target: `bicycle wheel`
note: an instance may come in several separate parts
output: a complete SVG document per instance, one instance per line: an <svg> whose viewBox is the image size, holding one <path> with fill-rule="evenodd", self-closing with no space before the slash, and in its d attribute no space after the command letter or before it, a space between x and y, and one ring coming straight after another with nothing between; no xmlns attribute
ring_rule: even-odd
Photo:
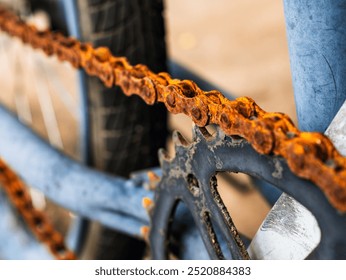
<svg viewBox="0 0 346 280"><path fill-rule="evenodd" d="M98 79L86 76L82 74L80 78L82 82L81 90L87 104L85 114L85 124L88 128L83 128L86 132L82 145L87 147L86 163L108 173L126 176L132 171L158 165L157 149L165 145L166 137L166 110L161 105L151 109L141 100L137 97L125 97L118 88L106 89ZM68 29L75 27L81 40L91 42L96 46L108 46L114 55L126 56L132 64L141 63L148 65L154 71L164 71L166 58L162 12L163 8L162 1L114 0L104 0L74 1L73 6L77 16L73 17L67 15L68 9L67 5L71 5L72 1L48 0L44 1L30 1L33 9L43 9L54 16L51 17L53 27ZM92 226L97 229L90 234L84 244L88 249L86 255L82 253L82 257L101 259L137 259L142 257L145 246L143 242L101 226Z"/></svg>
<svg viewBox="0 0 346 280"><path fill-rule="evenodd" d="M107 89L96 79L88 77L87 82L89 105L90 129L91 165L105 171L124 176L128 176L131 171L158 165L157 152L158 148L165 145L166 137L166 109L162 107L150 108L143 101L136 97L130 98L123 95L120 89ZM150 0L144 1L133 0L129 1L124 0L118 1L88 1L88 5L82 0L78 2L82 40L92 42L97 46L108 46L115 55L126 56L132 64L141 63L146 64L154 71L164 71L166 57L164 39L164 32L162 14L162 1L154 1ZM102 227L99 230L100 237L95 247L94 254L97 259L122 258L139 258L143 255L144 243L137 241L106 228Z"/></svg>

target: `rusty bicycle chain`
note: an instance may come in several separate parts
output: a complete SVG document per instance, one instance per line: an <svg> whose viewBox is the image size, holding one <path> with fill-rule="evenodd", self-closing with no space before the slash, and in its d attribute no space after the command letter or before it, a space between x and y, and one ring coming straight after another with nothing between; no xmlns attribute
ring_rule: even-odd
<svg viewBox="0 0 346 280"><path fill-rule="evenodd" d="M151 71L144 65L140 64L132 66L125 57L114 57L107 47L94 48L90 43L83 43L71 37L66 37L60 33L47 30L42 32L27 24L13 13L4 8L0 8L0 29L30 45L36 49L40 49L49 56L56 55L60 61L67 61L77 68L83 68L89 75L99 77L108 88L116 85L121 87L125 95L129 96L134 94L140 96L149 106L159 102L164 103L170 113L183 113L191 118L195 124L201 127L211 124L218 124L227 135L244 137L259 154L269 154L285 158L291 171L299 177L310 180L320 188L333 206L341 212L346 212L346 158L341 156L328 138L320 133L299 131L288 116L282 113L269 113L260 108L251 98L245 97L238 98L233 101L229 100L216 90L206 92L200 89L193 81L173 79L169 74L163 72L156 74Z"/></svg>
<svg viewBox="0 0 346 280"><path fill-rule="evenodd" d="M45 213L34 208L31 198L26 186L24 184L19 178L6 164L1 158L0 160L0 184L3 188L13 204L18 210L22 217L32 230L37 239L45 244L56 259L67 260L71 260L76 258L73 252L66 247L63 236L59 232L55 230L53 226L48 219Z"/></svg>

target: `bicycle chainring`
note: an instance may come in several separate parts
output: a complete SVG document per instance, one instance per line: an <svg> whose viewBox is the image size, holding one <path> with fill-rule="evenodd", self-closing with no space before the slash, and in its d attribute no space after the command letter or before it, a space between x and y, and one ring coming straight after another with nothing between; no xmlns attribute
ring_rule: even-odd
<svg viewBox="0 0 346 280"><path fill-rule="evenodd" d="M316 250L328 251L330 247L330 241L333 237L339 241L345 231L345 219L344 215L337 214L324 195L315 185L294 175L289 169L285 159L277 156L259 154L244 138L227 136L218 126L215 134L211 135L206 128L200 128L195 126L193 130L193 140L190 144L176 131L173 135L173 141L175 148L175 156L170 159L164 150L160 150L159 155L162 171L162 177L155 190L155 199L150 214L151 224L149 232L149 240L153 259L166 259L170 254L169 249L175 212L180 201L186 205L193 218L205 246L211 259L224 259L226 255L234 259L250 259L245 246L232 219L219 194L215 175L219 172L238 172L247 174L269 182L297 200L314 214L318 221L322 231L322 239ZM221 244L217 237L216 232L222 235L221 241L227 244ZM330 227L335 228L333 232L327 229ZM325 230L329 234L323 234ZM225 248L229 251L225 254Z"/></svg>

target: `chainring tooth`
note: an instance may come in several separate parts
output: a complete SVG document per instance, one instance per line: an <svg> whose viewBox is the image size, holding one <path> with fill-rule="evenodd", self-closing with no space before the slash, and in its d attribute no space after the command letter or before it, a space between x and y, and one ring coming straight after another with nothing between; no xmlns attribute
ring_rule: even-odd
<svg viewBox="0 0 346 280"><path fill-rule="evenodd" d="M159 186L155 191L155 204L152 210L150 236L153 258L162 258L168 249L167 241L156 242L155 237L159 236L162 237L162 232L168 233L168 226L172 221L173 217L172 208L166 206L165 200L170 201L175 200L175 204L180 200L185 202L191 213L195 213L194 219L211 258L225 259L211 221L212 217L205 213L210 213L217 207L220 214L218 219L224 219L223 222L218 221L219 226L227 228L223 230L229 233L232 245L227 246L234 258L249 259L246 250L234 225L230 226L230 216L222 201L218 203L214 202L215 196L215 189L213 192L213 186L216 188L216 181L212 187L209 182L215 177L207 175L215 173L214 168L216 168L215 159L213 152L218 147L223 144L228 143L224 133L217 128L213 135L204 127L193 126L193 143L188 143L179 132L174 132L173 137L173 143L177 146L175 156L169 160L163 149L160 153L160 160L163 173ZM201 160L200 156L206 153L207 160ZM205 168L213 173L207 172L203 175ZM163 237L167 239L168 235ZM227 212L228 216L223 213Z"/></svg>
<svg viewBox="0 0 346 280"><path fill-rule="evenodd" d="M174 129L172 137L173 143L175 146L176 147L186 147L190 144L189 143L186 139L179 131L175 130Z"/></svg>
<svg viewBox="0 0 346 280"><path fill-rule="evenodd" d="M0 6L0 29L32 46L46 51L47 55L56 55L63 61L69 61L72 65L82 67L91 75L99 77L108 86L116 85L122 88L125 95L129 96L134 94L140 96L149 106L157 102L162 102L171 113L183 113L191 117L196 124L202 126L212 124L220 125L228 135L239 135L243 137L261 154L281 156L290 161L289 167L293 173L303 178L310 180L320 188L333 206L341 212L346 212L346 173L328 166L313 149L306 151L304 157L300 157L299 149L294 149L297 145L290 149L294 141L282 132L288 130L294 132L295 137L304 142L304 146L317 146L309 141L305 141L303 134L316 142L323 142L329 152L330 160L340 162L339 167L342 171L346 170L346 158L339 153L328 138L322 134L316 133L300 133L286 114L268 113L261 109L251 98L241 97L234 100L228 100L219 91L204 92L193 81L173 79L166 73L155 74L143 65L132 66L124 59L114 56L104 47L96 49L90 45L79 42L75 39L66 37L59 33L52 33L51 31L41 32L34 27L27 24L13 13ZM208 137L204 133L204 139ZM206 132L202 129L201 133Z"/></svg>
<svg viewBox="0 0 346 280"><path fill-rule="evenodd" d="M162 148L161 147L158 151L158 156L160 165L163 170L167 169L165 167L169 165L170 160L171 160L166 150Z"/></svg>

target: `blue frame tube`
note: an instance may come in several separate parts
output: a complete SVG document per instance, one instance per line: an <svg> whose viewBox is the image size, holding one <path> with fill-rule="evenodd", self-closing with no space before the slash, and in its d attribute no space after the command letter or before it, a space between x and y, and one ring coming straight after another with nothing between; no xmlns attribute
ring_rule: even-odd
<svg viewBox="0 0 346 280"><path fill-rule="evenodd" d="M22 221L18 220L13 213L13 209L9 202L5 193L0 189L0 211L1 215L0 230L0 259L18 259L52 259L53 257L48 251L42 243L38 243L36 239L27 231L22 229Z"/></svg>
<svg viewBox="0 0 346 280"><path fill-rule="evenodd" d="M149 225L149 215L142 206L142 197L149 197L153 199L154 193L144 188L144 184L148 184L143 175L139 174L128 180L120 177L114 177L91 169L67 157L50 146L19 121L0 105L0 155L27 184L41 191L50 199L61 206L79 215L99 222L112 228L130 235L140 237L140 226ZM15 213L7 203L1 202L6 200L0 190L0 239L6 242L0 242L0 258L21 259L31 258L38 259L44 259L49 257L40 243L39 244L17 219ZM192 222L182 238L184 248L183 252L183 258L190 259L207 259L208 255L197 229ZM176 221L185 221L185 212L181 212Z"/></svg>
<svg viewBox="0 0 346 280"><path fill-rule="evenodd" d="M28 185L36 188L45 194L49 199L79 215L98 221L108 226L134 236L139 236L141 226L149 224L149 218L142 206L143 197L153 197L153 193L132 182L120 177L113 177L89 168L74 161L51 147L42 139L38 137L29 129L17 121L15 117L8 113L4 108L0 106L0 155Z"/></svg>
<svg viewBox="0 0 346 280"><path fill-rule="evenodd" d="M306 131L315 131L324 132L336 114L346 98L346 2L343 0L308 0L302 1L288 0L284 0L284 7L291 68L298 120L300 129Z"/></svg>

